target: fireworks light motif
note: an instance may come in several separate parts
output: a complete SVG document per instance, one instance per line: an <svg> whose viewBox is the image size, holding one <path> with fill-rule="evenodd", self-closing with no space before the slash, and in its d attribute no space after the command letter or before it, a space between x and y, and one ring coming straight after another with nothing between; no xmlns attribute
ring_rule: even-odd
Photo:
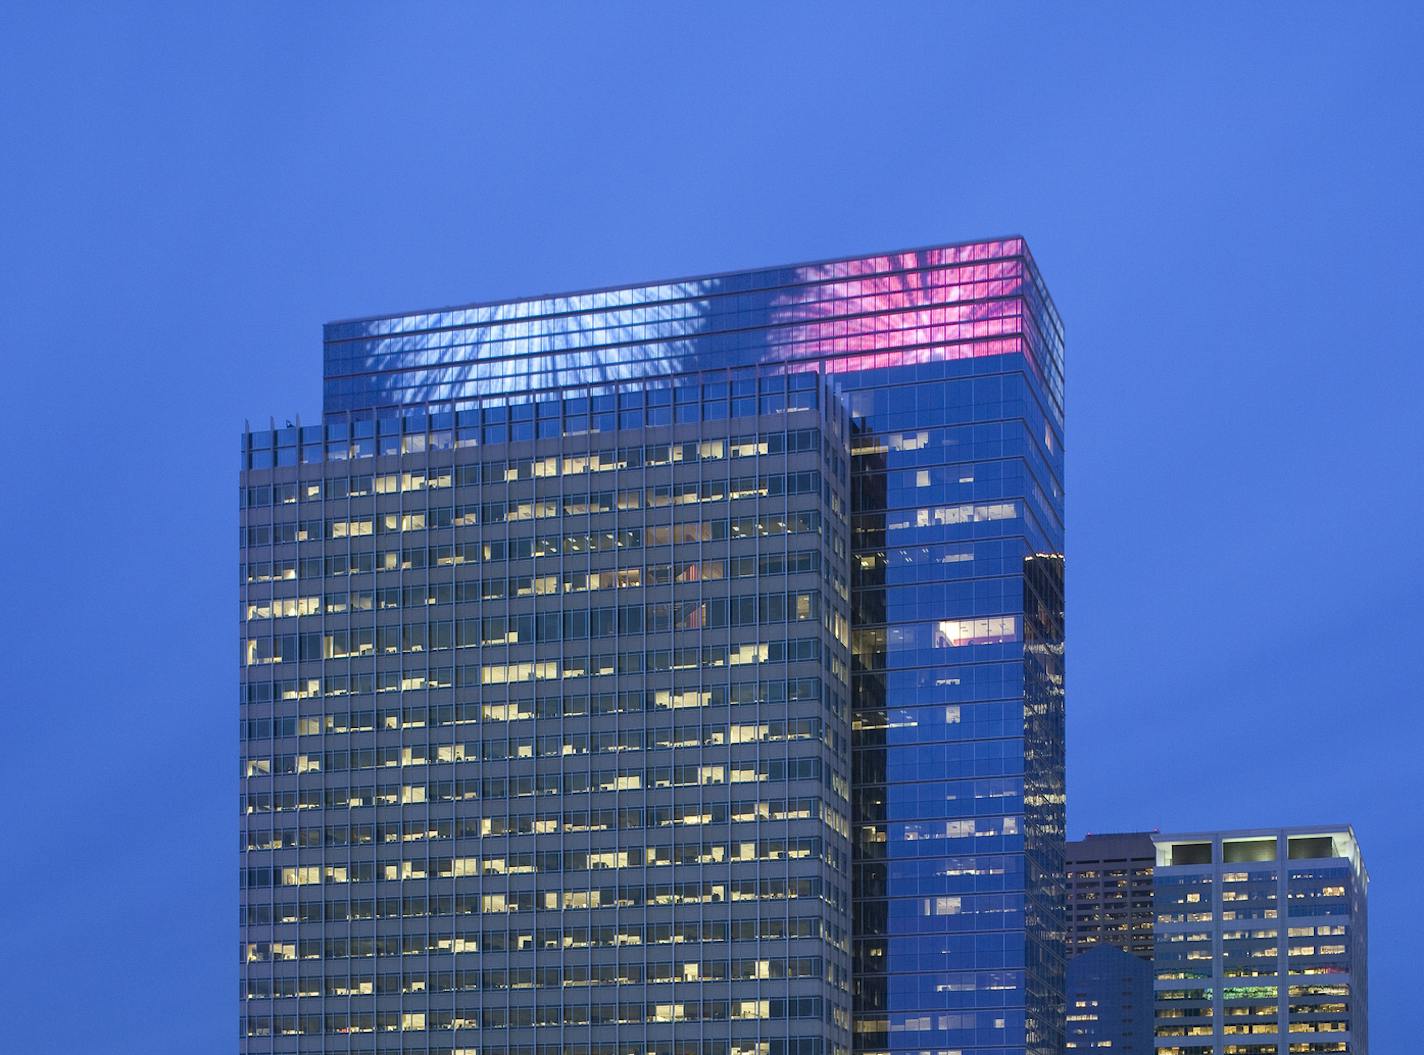
<svg viewBox="0 0 1424 1055"><path fill-rule="evenodd" d="M786 359L821 359L824 373L838 373L1025 352L1023 292L1028 279L1021 241L1012 240L863 258L802 268L802 284L779 293L771 305L770 323L783 328L776 340Z"/></svg>

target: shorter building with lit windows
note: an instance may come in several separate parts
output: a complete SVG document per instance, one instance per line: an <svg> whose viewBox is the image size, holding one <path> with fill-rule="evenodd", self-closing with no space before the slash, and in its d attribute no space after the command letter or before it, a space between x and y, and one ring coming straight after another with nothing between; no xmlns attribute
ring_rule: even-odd
<svg viewBox="0 0 1424 1055"><path fill-rule="evenodd" d="M1102 945L1124 950L1150 962L1153 952L1152 876L1156 853L1150 832L1092 834L1066 843L1065 866L1068 907L1066 950L1070 958Z"/></svg>
<svg viewBox="0 0 1424 1055"><path fill-rule="evenodd" d="M1153 1052L1152 969L1150 961L1108 945L1099 945L1073 957L1068 963L1066 997L1065 1051L1072 1053L1110 1050L1113 1055L1149 1055Z"/></svg>
<svg viewBox="0 0 1424 1055"><path fill-rule="evenodd" d="M1091 834L1066 844L1065 869L1068 913L1065 945L1067 953L1065 1050L1071 1052L1110 1049L1116 1053L1150 1053L1153 1049L1153 1003L1152 980L1153 931L1152 878L1156 852L1149 832Z"/></svg>
<svg viewBox="0 0 1424 1055"><path fill-rule="evenodd" d="M1354 832L1348 825L1153 836L1157 855L1154 873L1155 946L1154 969L1156 1050L1161 1055L1312 1055L1317 1052L1368 1055L1367 1012L1367 874Z"/></svg>

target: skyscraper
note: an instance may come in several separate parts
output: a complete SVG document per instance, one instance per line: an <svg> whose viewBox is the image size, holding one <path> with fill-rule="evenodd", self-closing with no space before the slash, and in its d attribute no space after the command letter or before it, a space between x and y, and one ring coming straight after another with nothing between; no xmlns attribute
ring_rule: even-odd
<svg viewBox="0 0 1424 1055"><path fill-rule="evenodd" d="M329 324L322 423L248 432L243 439L243 1050L612 1055L835 1055L846 1052L1057 1052L1062 1018L1063 701L1062 330L1021 238Z"/></svg>
<svg viewBox="0 0 1424 1055"><path fill-rule="evenodd" d="M1368 1054L1367 1009L1367 874L1354 833L1347 825L1153 836L1157 851L1154 885L1157 926L1155 959L1156 1041L1158 1055L1274 1055L1326 1053Z"/></svg>

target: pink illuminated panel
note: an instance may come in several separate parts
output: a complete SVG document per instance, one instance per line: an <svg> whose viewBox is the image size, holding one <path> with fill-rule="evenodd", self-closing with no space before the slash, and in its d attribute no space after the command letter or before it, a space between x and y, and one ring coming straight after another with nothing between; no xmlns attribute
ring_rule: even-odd
<svg viewBox="0 0 1424 1055"><path fill-rule="evenodd" d="M783 329L777 343L794 350L794 358L824 358L823 371L835 373L1025 352L1023 291L1028 279L1021 241L1014 239L806 266L799 271L804 284L783 291L772 301L770 323Z"/></svg>

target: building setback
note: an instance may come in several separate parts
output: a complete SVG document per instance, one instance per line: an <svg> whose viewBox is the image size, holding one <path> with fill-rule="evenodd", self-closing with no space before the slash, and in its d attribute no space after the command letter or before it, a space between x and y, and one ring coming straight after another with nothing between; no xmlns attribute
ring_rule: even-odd
<svg viewBox="0 0 1424 1055"><path fill-rule="evenodd" d="M1316 1053L1368 1054L1367 1009L1367 874L1354 833L1347 825L1154 836L1157 854L1154 883L1157 924L1155 961L1156 1043L1159 1055L1309 1055Z"/></svg>
<svg viewBox="0 0 1424 1055"><path fill-rule="evenodd" d="M1022 240L1007 239L327 325L323 421L246 432L242 451L242 1051L512 1055L811 1055L939 1051L1057 1055L1063 1016L1062 330Z"/></svg>

